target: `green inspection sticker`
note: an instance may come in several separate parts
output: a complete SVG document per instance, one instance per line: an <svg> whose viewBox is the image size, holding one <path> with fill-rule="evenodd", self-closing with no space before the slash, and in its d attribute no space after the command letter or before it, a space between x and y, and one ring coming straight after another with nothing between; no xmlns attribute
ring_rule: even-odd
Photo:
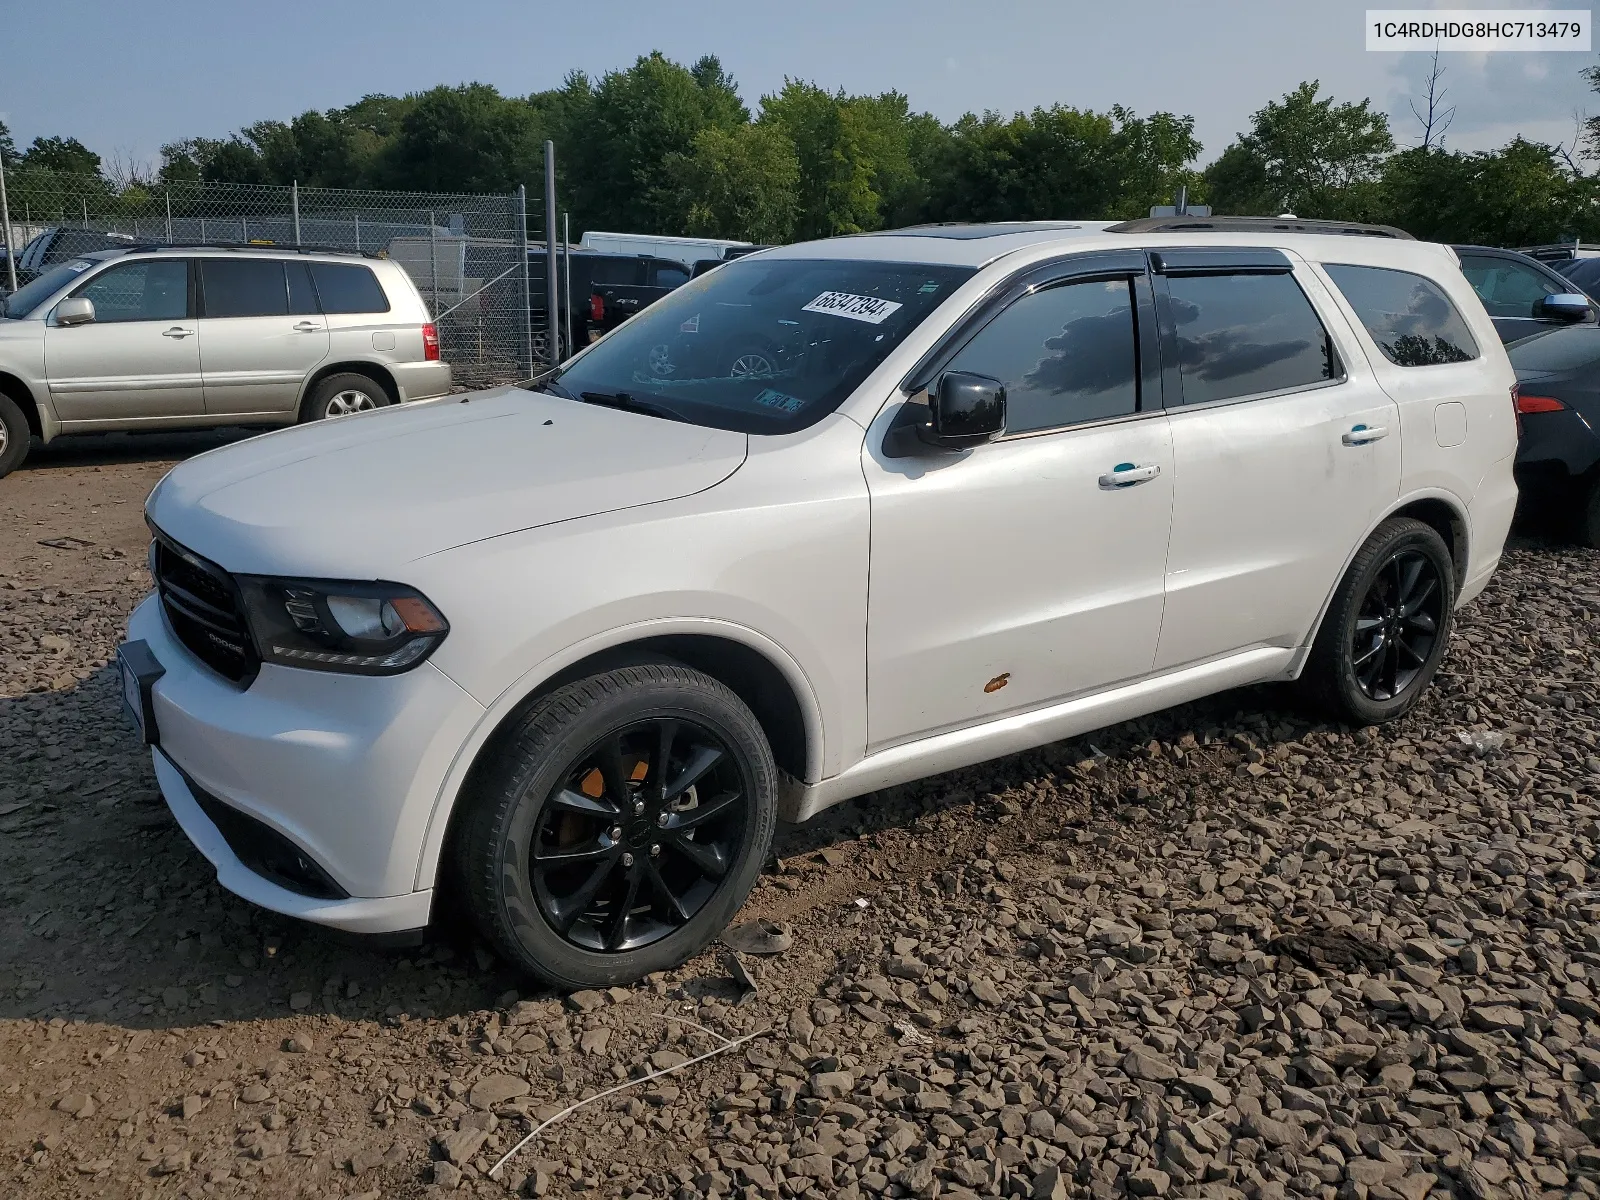
<svg viewBox="0 0 1600 1200"><path fill-rule="evenodd" d="M803 399L785 394L767 387L753 398L755 403L767 407L775 408L788 413L798 412L806 403Z"/></svg>

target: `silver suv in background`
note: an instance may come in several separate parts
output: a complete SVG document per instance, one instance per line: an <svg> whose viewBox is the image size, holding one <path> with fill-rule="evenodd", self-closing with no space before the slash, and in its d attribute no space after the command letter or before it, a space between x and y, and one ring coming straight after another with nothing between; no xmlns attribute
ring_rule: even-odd
<svg viewBox="0 0 1600 1200"><path fill-rule="evenodd" d="M46 443L63 434L227 425L275 425L314 420L445 394L451 386L450 367L440 360L437 333L420 295L400 265L376 257L273 247L153 247L90 253L59 264L0 302L0 477L21 465L34 436Z"/></svg>

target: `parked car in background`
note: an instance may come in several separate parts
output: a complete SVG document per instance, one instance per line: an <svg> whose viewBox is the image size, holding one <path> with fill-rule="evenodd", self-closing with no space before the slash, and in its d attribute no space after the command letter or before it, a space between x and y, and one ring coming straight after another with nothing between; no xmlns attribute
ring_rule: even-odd
<svg viewBox="0 0 1600 1200"><path fill-rule="evenodd" d="M1507 343L1543 330L1578 323L1595 324L1599 308L1557 270L1525 254L1500 248L1465 245L1453 246L1460 261L1462 270L1489 314L1502 341Z"/></svg>
<svg viewBox="0 0 1600 1200"><path fill-rule="evenodd" d="M1600 421L1600 327L1587 325L1543 331L1507 349L1518 378L1517 406L1521 429L1516 465L1517 479L1528 509L1550 517L1582 544L1600 549Z"/></svg>
<svg viewBox="0 0 1600 1200"><path fill-rule="evenodd" d="M1568 258L1552 264L1555 270L1593 301L1600 301L1600 257Z"/></svg>
<svg viewBox="0 0 1600 1200"><path fill-rule="evenodd" d="M16 261L19 287L31 281L50 268L73 258L102 250L125 249L137 244L135 239L129 235L66 226L48 228L37 234L22 247Z"/></svg>
<svg viewBox="0 0 1600 1200"><path fill-rule="evenodd" d="M1492 326L1447 248L1322 222L1288 234L1237 218L1216 234L1137 220L1105 229L1021 223L891 231L778 248L706 273L526 386L237 443L177 466L148 499L157 592L131 615L122 681L170 808L227 888L269 909L355 932L419 935L448 882L507 962L567 989L619 985L680 963L714 938L741 905L769 852L776 818L803 820L849 798L1085 732L1231 687L1297 678L1314 702L1355 727L1396 719L1418 702L1448 648L1454 612L1486 586L1515 508L1513 373ZM702 344L667 378L657 374L656 349L693 325ZM747 333L772 334L781 348L761 371L737 369Z"/></svg>
<svg viewBox="0 0 1600 1200"><path fill-rule="evenodd" d="M730 247L721 258L711 258L695 260L691 268L691 277L697 277L722 264L758 251L772 248L765 244L754 244L738 247Z"/></svg>
<svg viewBox="0 0 1600 1200"><path fill-rule="evenodd" d="M339 416L449 392L451 368L440 360L437 334L417 291L401 267L385 260L349 254L248 247L163 247L96 251L55 265L0 303L0 476L18 467L34 436L47 443L64 434L223 425L276 425Z"/></svg>
<svg viewBox="0 0 1600 1200"><path fill-rule="evenodd" d="M592 340L689 280L690 271L686 263L645 254L611 254L572 249L570 257L570 292L572 304L566 353L576 353ZM545 278L545 250L530 250L530 278L535 328L546 328ZM558 270L562 272L562 289L566 291L566 259L558 252Z"/></svg>
<svg viewBox="0 0 1600 1200"><path fill-rule="evenodd" d="M590 231L584 233L578 245L579 250L601 253L625 255L645 255L679 261L686 265L703 258L722 258L731 250L750 247L752 243L729 239Z"/></svg>

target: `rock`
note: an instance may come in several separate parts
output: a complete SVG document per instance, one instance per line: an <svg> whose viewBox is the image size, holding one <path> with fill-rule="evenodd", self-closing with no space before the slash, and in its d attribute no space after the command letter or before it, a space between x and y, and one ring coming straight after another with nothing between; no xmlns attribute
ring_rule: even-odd
<svg viewBox="0 0 1600 1200"><path fill-rule="evenodd" d="M301 1054L310 1053L314 1048L314 1041L310 1034L302 1032L292 1035L283 1042L283 1049L287 1052Z"/></svg>
<svg viewBox="0 0 1600 1200"><path fill-rule="evenodd" d="M206 1108L206 1100L198 1095L188 1095L183 1098L181 1104L181 1111L182 1119L189 1120L196 1116Z"/></svg>
<svg viewBox="0 0 1600 1200"><path fill-rule="evenodd" d="M493 1109L515 1099L528 1095L531 1089L527 1081L518 1077L504 1074L490 1074L480 1079L471 1089L467 1099L472 1106L481 1110Z"/></svg>
<svg viewBox="0 0 1600 1200"><path fill-rule="evenodd" d="M1293 1150L1302 1144L1303 1136L1299 1128L1291 1123L1270 1118L1258 1113L1246 1117L1241 1126L1247 1135L1257 1138L1271 1146Z"/></svg>
<svg viewBox="0 0 1600 1200"><path fill-rule="evenodd" d="M447 1134L437 1140L440 1148L450 1162L461 1165L469 1161L478 1151L488 1135L481 1129L464 1128Z"/></svg>
<svg viewBox="0 0 1600 1200"><path fill-rule="evenodd" d="M68 1093L60 1098L55 1104L56 1109L80 1120L92 1117L98 1109L94 1097L87 1093Z"/></svg>
<svg viewBox="0 0 1600 1200"><path fill-rule="evenodd" d="M730 949L742 953L761 955L779 955L791 948L794 942L794 931L791 925L762 918L732 927L723 933L720 940Z"/></svg>
<svg viewBox="0 0 1600 1200"><path fill-rule="evenodd" d="M1502 1030L1520 1034L1524 1027L1524 1019L1521 1010L1513 1006L1501 1004L1476 1004L1469 1006L1466 1013L1469 1023L1478 1028L1490 1031Z"/></svg>
<svg viewBox="0 0 1600 1200"><path fill-rule="evenodd" d="M986 1005L997 1006L1002 1003L1002 998L998 990L990 980L979 977L970 982L969 989L974 998Z"/></svg>
<svg viewBox="0 0 1600 1200"><path fill-rule="evenodd" d="M1232 1090L1226 1085L1210 1077L1192 1074L1178 1076L1178 1084L1203 1104L1210 1104L1224 1107L1232 1103L1233 1097Z"/></svg>
<svg viewBox="0 0 1600 1200"><path fill-rule="evenodd" d="M572 993L566 997L566 1005L575 1011L582 1013L590 1013L604 1006L607 1002L607 998L604 992L593 990L583 990Z"/></svg>
<svg viewBox="0 0 1600 1200"><path fill-rule="evenodd" d="M430 1164L429 1173L429 1182L444 1190L452 1190L460 1186L463 1179L463 1174L459 1167L448 1161L436 1161Z"/></svg>
<svg viewBox="0 0 1600 1200"><path fill-rule="evenodd" d="M261 1103L270 1098L271 1092L267 1087L259 1083L255 1083L246 1086L239 1093L239 1098L242 1102L252 1104Z"/></svg>
<svg viewBox="0 0 1600 1200"><path fill-rule="evenodd" d="M1143 1167L1129 1174L1127 1181L1128 1190L1135 1196L1160 1196L1165 1194L1170 1184L1170 1178L1168 1174L1158 1169L1150 1167Z"/></svg>
<svg viewBox="0 0 1600 1200"><path fill-rule="evenodd" d="M191 1156L189 1150L162 1155L151 1169L151 1173L158 1176L163 1176L187 1172L191 1165Z"/></svg>
<svg viewBox="0 0 1600 1200"><path fill-rule="evenodd" d="M1122 1070L1132 1079L1156 1082L1168 1082L1178 1078L1177 1068L1167 1059L1158 1053L1143 1046L1134 1046L1121 1061Z"/></svg>
<svg viewBox="0 0 1600 1200"><path fill-rule="evenodd" d="M314 997L310 991L298 991L291 994L289 998L289 1007L294 1011L302 1011L310 1007Z"/></svg>
<svg viewBox="0 0 1600 1200"><path fill-rule="evenodd" d="M839 1099L850 1094L854 1086L854 1079L851 1073L846 1071L832 1071L814 1074L810 1080L810 1091L813 1096L822 1099Z"/></svg>
<svg viewBox="0 0 1600 1200"><path fill-rule="evenodd" d="M1059 1166L1051 1164L1033 1176L1031 1194L1032 1200L1067 1200L1069 1192L1066 1180L1063 1176ZM976 1186L976 1179L972 1186Z"/></svg>
<svg viewBox="0 0 1600 1200"><path fill-rule="evenodd" d="M579 1048L585 1055L601 1055L605 1052L610 1036L610 1030L603 1028L599 1028L584 1031L579 1040Z"/></svg>

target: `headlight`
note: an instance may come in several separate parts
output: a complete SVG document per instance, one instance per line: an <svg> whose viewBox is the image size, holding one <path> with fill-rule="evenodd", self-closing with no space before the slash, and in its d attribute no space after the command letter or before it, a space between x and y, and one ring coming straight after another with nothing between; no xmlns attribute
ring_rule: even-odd
<svg viewBox="0 0 1600 1200"><path fill-rule="evenodd" d="M302 580L238 575L253 635L263 660L283 665L339 672L379 675L397 674L416 666L442 641L450 629L444 618L420 592L400 584Z"/></svg>

